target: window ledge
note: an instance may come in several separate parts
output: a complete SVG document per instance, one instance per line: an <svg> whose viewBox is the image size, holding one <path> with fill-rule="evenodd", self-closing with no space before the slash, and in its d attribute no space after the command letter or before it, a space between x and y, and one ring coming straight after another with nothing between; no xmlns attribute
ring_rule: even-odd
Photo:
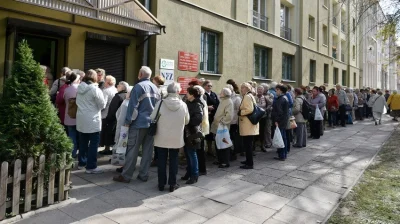
<svg viewBox="0 0 400 224"><path fill-rule="evenodd" d="M313 41L315 41L315 39L311 37L309 37L307 38Z"/></svg>
<svg viewBox="0 0 400 224"><path fill-rule="evenodd" d="M205 72L201 72L198 74L206 76L211 76L220 77L223 75L221 74L209 73Z"/></svg>
<svg viewBox="0 0 400 224"><path fill-rule="evenodd" d="M292 80L290 80L282 79L282 82L292 83L296 83L296 81Z"/></svg>
<svg viewBox="0 0 400 224"><path fill-rule="evenodd" d="M327 47L329 46L325 44L321 44L325 47Z"/></svg>
<svg viewBox="0 0 400 224"><path fill-rule="evenodd" d="M323 9L324 8L328 10L328 7L325 5L323 5Z"/></svg>
<svg viewBox="0 0 400 224"><path fill-rule="evenodd" d="M259 77L254 77L251 79L255 80L264 81L272 81L272 79Z"/></svg>
<svg viewBox="0 0 400 224"><path fill-rule="evenodd" d="M329 86L329 84L328 83L324 83L324 86Z"/></svg>

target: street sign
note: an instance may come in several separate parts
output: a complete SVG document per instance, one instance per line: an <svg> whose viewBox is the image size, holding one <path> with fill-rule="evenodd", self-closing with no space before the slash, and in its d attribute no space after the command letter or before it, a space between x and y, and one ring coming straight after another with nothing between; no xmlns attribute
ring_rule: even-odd
<svg viewBox="0 0 400 224"><path fill-rule="evenodd" d="M160 69L160 74L164 77L165 81L164 85L166 85L166 86L172 83L173 81L174 83L174 70Z"/></svg>
<svg viewBox="0 0 400 224"><path fill-rule="evenodd" d="M174 70L174 60L166 59L160 59L160 69L163 69Z"/></svg>

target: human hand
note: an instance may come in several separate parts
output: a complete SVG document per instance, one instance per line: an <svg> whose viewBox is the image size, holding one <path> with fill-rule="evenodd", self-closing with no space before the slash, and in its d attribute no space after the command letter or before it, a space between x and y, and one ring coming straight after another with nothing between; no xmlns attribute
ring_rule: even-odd
<svg viewBox="0 0 400 224"><path fill-rule="evenodd" d="M208 110L211 111L215 110L214 109L214 107L212 106L208 106Z"/></svg>
<svg viewBox="0 0 400 224"><path fill-rule="evenodd" d="M275 126L279 127L277 126L279 126L277 121L276 123L275 121Z"/></svg>

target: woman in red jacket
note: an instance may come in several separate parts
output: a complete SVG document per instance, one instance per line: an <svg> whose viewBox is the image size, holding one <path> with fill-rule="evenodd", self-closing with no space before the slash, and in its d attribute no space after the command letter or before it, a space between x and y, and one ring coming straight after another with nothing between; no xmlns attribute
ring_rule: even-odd
<svg viewBox="0 0 400 224"><path fill-rule="evenodd" d="M338 98L335 94L335 90L334 89L330 89L328 93L328 98L327 102L328 106L328 113L329 127L335 127L335 126L337 123L337 112L339 108L339 103Z"/></svg>

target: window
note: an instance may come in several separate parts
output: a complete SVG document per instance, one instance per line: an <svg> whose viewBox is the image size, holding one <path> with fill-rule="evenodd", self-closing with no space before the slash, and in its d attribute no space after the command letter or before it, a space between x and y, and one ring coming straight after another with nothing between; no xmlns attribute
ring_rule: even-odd
<svg viewBox="0 0 400 224"><path fill-rule="evenodd" d="M287 40L291 40L291 30L289 27L289 8L286 6L282 4L281 5L280 15L281 29L281 34L280 32L281 37L287 39Z"/></svg>
<svg viewBox="0 0 400 224"><path fill-rule="evenodd" d="M352 48L353 52L352 50L352 56L353 60L356 60L356 48L354 44Z"/></svg>
<svg viewBox="0 0 400 224"><path fill-rule="evenodd" d="M282 78L285 80L293 80L293 74L292 76L293 68L293 58L295 58L291 55L285 54L283 54L282 61Z"/></svg>
<svg viewBox="0 0 400 224"><path fill-rule="evenodd" d="M333 76L334 85L338 84L338 68L334 68L334 78Z"/></svg>
<svg viewBox="0 0 400 224"><path fill-rule="evenodd" d="M259 47L254 47L254 77L264 78L268 78L268 50L267 48Z"/></svg>
<svg viewBox="0 0 400 224"><path fill-rule="evenodd" d="M328 44L328 27L325 25L323 25L323 44L327 46Z"/></svg>
<svg viewBox="0 0 400 224"><path fill-rule="evenodd" d="M316 78L316 61L314 60L310 60L310 82L314 83Z"/></svg>
<svg viewBox="0 0 400 224"><path fill-rule="evenodd" d="M309 28L308 32L309 30L308 34L309 32L309 37L315 39L315 18L311 16L309 16Z"/></svg>
<svg viewBox="0 0 400 224"><path fill-rule="evenodd" d="M324 0L324 1L323 5L328 8L328 0Z"/></svg>
<svg viewBox="0 0 400 224"><path fill-rule="evenodd" d="M216 33L203 30L201 32L201 45L200 66L200 70L203 72L213 73L216 74L219 72L218 67L219 65L218 61L219 55L219 35Z"/></svg>
<svg viewBox="0 0 400 224"><path fill-rule="evenodd" d="M342 73L342 86L347 86L347 82L346 71L343 70Z"/></svg>
<svg viewBox="0 0 400 224"><path fill-rule="evenodd" d="M253 0L253 26L261 29L267 31L268 29L268 19L266 16L266 0Z"/></svg>
<svg viewBox="0 0 400 224"><path fill-rule="evenodd" d="M357 85L356 86L357 82L357 75L355 72L353 75L353 86L356 87Z"/></svg>
<svg viewBox="0 0 400 224"><path fill-rule="evenodd" d="M324 82L325 84L329 83L329 64L324 64Z"/></svg>
<svg viewBox="0 0 400 224"><path fill-rule="evenodd" d="M356 31L356 21L354 17L353 19L353 33L357 32Z"/></svg>

